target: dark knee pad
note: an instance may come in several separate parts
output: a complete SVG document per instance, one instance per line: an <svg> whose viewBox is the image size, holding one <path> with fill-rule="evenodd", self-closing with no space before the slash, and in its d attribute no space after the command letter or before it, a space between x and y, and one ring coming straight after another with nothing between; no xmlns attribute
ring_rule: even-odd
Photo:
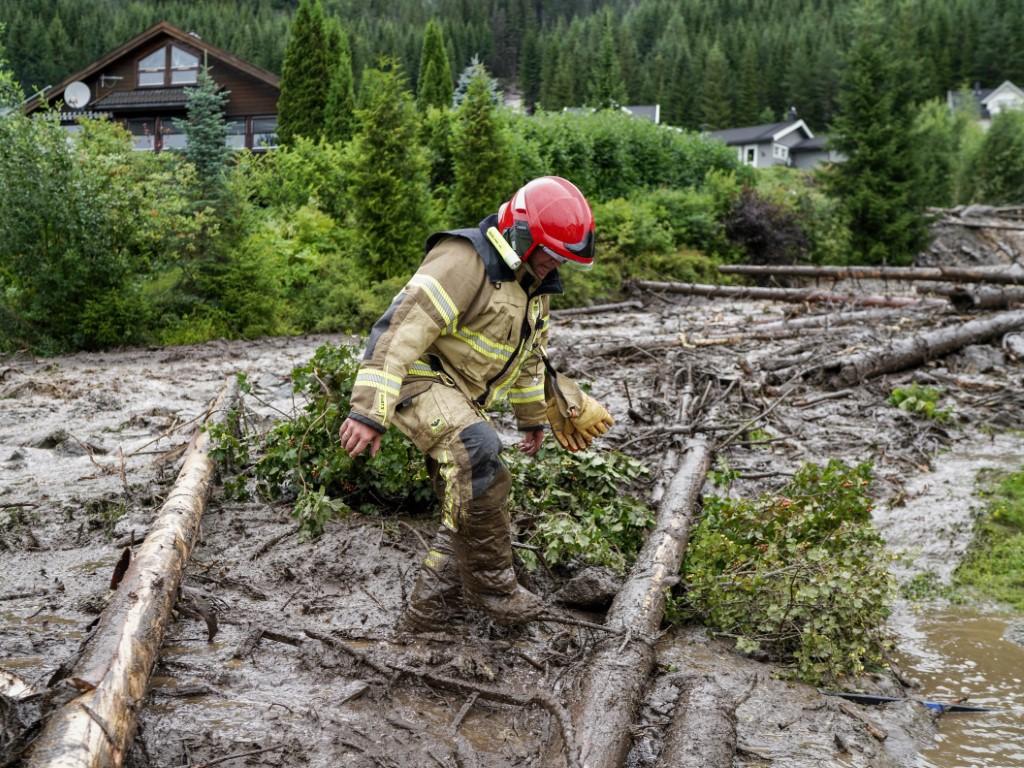
<svg viewBox="0 0 1024 768"><path fill-rule="evenodd" d="M500 495L502 500L511 485L511 476L500 457L501 445L500 439L491 425L486 422L477 422L462 430L458 436L468 459L471 475L472 497L475 502L485 496L490 498Z"/></svg>

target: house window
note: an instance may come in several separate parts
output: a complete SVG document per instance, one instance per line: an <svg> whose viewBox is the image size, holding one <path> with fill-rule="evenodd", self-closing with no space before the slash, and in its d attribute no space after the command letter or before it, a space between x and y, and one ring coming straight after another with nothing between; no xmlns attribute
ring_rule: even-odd
<svg viewBox="0 0 1024 768"><path fill-rule="evenodd" d="M745 163L748 165L756 165L756 147L747 147L746 150L746 158Z"/></svg>
<svg viewBox="0 0 1024 768"><path fill-rule="evenodd" d="M142 58L138 64L138 87L159 87L197 84L200 65L199 56L177 45L168 45Z"/></svg>
<svg viewBox="0 0 1024 768"><path fill-rule="evenodd" d="M125 126L131 134L133 147L135 150L146 151L155 151L156 147L156 138L155 121L143 119L133 119L125 121Z"/></svg>
<svg viewBox="0 0 1024 768"><path fill-rule="evenodd" d="M181 48L171 45L171 85L188 85L197 83L199 70L199 57Z"/></svg>
<svg viewBox="0 0 1024 768"><path fill-rule="evenodd" d="M147 86L163 86L165 81L166 73L166 49L162 48L145 57L139 61L138 70L138 84L140 87Z"/></svg>
<svg viewBox="0 0 1024 768"><path fill-rule="evenodd" d="M173 118L168 117L160 119L160 146L161 150L184 150L187 145L187 136L177 128Z"/></svg>
<svg viewBox="0 0 1024 768"><path fill-rule="evenodd" d="M773 157L783 160L788 158L788 147L778 144L773 144Z"/></svg>
<svg viewBox="0 0 1024 768"><path fill-rule="evenodd" d="M252 120L252 142L251 146L253 150L266 149L274 148L278 145L277 140L277 117L254 117Z"/></svg>
<svg viewBox="0 0 1024 768"><path fill-rule="evenodd" d="M246 146L246 118L227 120L226 125L227 133L225 141L226 146L235 149L244 149Z"/></svg>

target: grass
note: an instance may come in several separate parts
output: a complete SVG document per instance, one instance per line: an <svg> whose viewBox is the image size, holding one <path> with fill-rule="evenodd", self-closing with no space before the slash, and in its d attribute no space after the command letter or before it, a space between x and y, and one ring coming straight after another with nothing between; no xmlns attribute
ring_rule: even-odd
<svg viewBox="0 0 1024 768"><path fill-rule="evenodd" d="M974 539L966 557L955 573L954 582L956 586L968 589L982 597L1005 604L1018 611L1024 611L1024 468L1016 472L1001 477L984 494L988 499L987 508L976 524Z"/></svg>

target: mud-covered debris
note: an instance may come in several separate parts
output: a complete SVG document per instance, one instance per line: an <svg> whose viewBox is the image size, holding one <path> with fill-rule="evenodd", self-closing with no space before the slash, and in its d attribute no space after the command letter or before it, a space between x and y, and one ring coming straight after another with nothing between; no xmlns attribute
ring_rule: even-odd
<svg viewBox="0 0 1024 768"><path fill-rule="evenodd" d="M46 450L51 450L64 443L70 438L70 434L64 429L57 429L30 443L30 447Z"/></svg>
<svg viewBox="0 0 1024 768"><path fill-rule="evenodd" d="M622 586L622 578L609 568L601 566L591 566L582 570L560 589L555 593L554 598L557 602L567 605L594 608L604 608L609 605Z"/></svg>
<svg viewBox="0 0 1024 768"><path fill-rule="evenodd" d="M1005 336L1002 343L1004 351L1012 360L1017 361L1024 359L1024 334L1020 333L1013 333Z"/></svg>
<svg viewBox="0 0 1024 768"><path fill-rule="evenodd" d="M956 357L957 369L963 373L986 373L1005 366L1006 360L1003 351L996 346L976 344L965 347Z"/></svg>
<svg viewBox="0 0 1024 768"><path fill-rule="evenodd" d="M344 685L336 694L335 703L340 705L357 698L363 695L369 688L369 684L362 680L353 680Z"/></svg>
<svg viewBox="0 0 1024 768"><path fill-rule="evenodd" d="M20 461L24 459L24 453L21 451L16 449L10 454L6 460L8 462L15 462Z"/></svg>
<svg viewBox="0 0 1024 768"><path fill-rule="evenodd" d="M1008 625L1003 635L1003 638L1008 641L1024 647L1024 621L1016 621Z"/></svg>

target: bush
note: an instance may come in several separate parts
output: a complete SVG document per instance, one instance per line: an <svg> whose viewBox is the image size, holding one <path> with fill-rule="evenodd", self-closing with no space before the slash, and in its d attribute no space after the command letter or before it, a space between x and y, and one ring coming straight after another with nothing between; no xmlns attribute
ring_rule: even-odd
<svg viewBox="0 0 1024 768"><path fill-rule="evenodd" d="M672 611L676 620L697 619L721 634L735 638L739 652L755 652L791 665L793 675L813 685L862 672L865 668L882 664L886 643L884 625L895 590L883 541L870 522L871 503L867 491L871 478L870 464L849 467L833 460L824 466L806 464L781 491L752 500L710 496L704 501L704 516L692 535L683 569L683 592Z"/></svg>
<svg viewBox="0 0 1024 768"><path fill-rule="evenodd" d="M851 236L847 216L840 201L828 195L822 187L819 175L779 166L758 171L755 188L758 195L792 214L808 241L806 257L811 263L845 265L851 261Z"/></svg>
<svg viewBox="0 0 1024 768"><path fill-rule="evenodd" d="M506 452L506 460L514 479L510 505L514 517L528 535L528 541L539 547L545 562L550 565L568 563L605 565L622 572L633 562L654 519L654 513L646 504L630 493L648 473L648 469L640 462L621 453L600 453L593 450L573 455L559 448L544 446L533 459L513 450ZM530 552L524 559L531 564Z"/></svg>
<svg viewBox="0 0 1024 768"><path fill-rule="evenodd" d="M746 188L734 205L725 222L726 233L732 242L743 248L750 263L771 265L790 264L802 259L810 249L808 239L794 214L779 206L761 197L752 188Z"/></svg>
<svg viewBox="0 0 1024 768"><path fill-rule="evenodd" d="M938 402L942 392L939 388L914 383L906 387L897 387L893 389L887 401L903 411L928 419L940 422L948 422L953 414L950 408L939 409Z"/></svg>

